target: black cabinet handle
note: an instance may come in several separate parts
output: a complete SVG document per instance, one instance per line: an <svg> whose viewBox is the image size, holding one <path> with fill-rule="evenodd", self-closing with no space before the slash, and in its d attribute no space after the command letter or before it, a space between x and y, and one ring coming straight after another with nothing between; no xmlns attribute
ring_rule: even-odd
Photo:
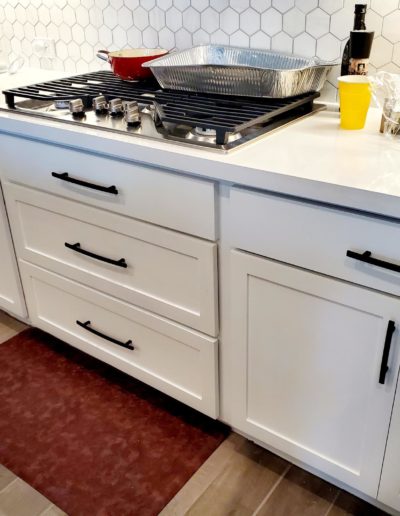
<svg viewBox="0 0 400 516"><path fill-rule="evenodd" d="M126 342L122 342L118 340L108 336L91 327L90 328L91 321L82 322L78 320L77 319L76 324L95 335L115 344L128 349L133 350L135 349L133 345L131 339Z"/></svg>
<svg viewBox="0 0 400 516"><path fill-rule="evenodd" d="M388 324L382 358L381 366L380 370L379 381L380 384L385 384L385 380L388 369L389 371L388 362L390 350L393 334L396 328L394 321L390 320Z"/></svg>
<svg viewBox="0 0 400 516"><path fill-rule="evenodd" d="M64 246L76 252L107 263L124 268L127 268L127 264L124 258L117 260L111 259L91 252L83 249L80 247L80 243L71 244L67 242L65 242Z"/></svg>
<svg viewBox="0 0 400 516"><path fill-rule="evenodd" d="M114 185L107 187L92 183L78 179L70 177L67 172L58 173L56 172L52 172L51 175L56 178L61 180L88 188L108 193L118 195L118 190Z"/></svg>
<svg viewBox="0 0 400 516"><path fill-rule="evenodd" d="M347 250L346 256L357 260L363 262L396 272L400 272L400 265L395 264L382 260L372 257L372 253L370 251L366 251L363 253L358 253L353 251Z"/></svg>

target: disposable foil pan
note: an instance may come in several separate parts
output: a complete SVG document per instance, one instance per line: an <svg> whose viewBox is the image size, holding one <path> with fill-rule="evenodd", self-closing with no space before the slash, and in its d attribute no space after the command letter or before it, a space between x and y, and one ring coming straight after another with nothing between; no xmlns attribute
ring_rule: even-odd
<svg viewBox="0 0 400 516"><path fill-rule="evenodd" d="M282 98L293 96L312 91L319 91L323 86L330 70L336 63L324 62L314 58L308 58L268 51L225 46L203 45L182 51L169 54L157 59L147 62L143 66L150 67L161 87L167 89L241 96Z"/></svg>

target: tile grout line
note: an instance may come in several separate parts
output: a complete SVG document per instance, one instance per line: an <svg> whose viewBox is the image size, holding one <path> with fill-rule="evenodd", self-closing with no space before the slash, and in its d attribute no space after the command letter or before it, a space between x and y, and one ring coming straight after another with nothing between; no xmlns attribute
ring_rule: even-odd
<svg viewBox="0 0 400 516"><path fill-rule="evenodd" d="M337 500L338 499L341 492L341 489L338 489L338 491L328 508L326 512L325 512L323 516L328 516L330 512L334 506Z"/></svg>
<svg viewBox="0 0 400 516"><path fill-rule="evenodd" d="M260 503L253 513L252 512L252 516L256 516L260 511L265 504L282 481L292 466L290 463L286 468L282 474L277 480L270 490Z"/></svg>
<svg viewBox="0 0 400 516"><path fill-rule="evenodd" d="M20 477L16 477L13 479L5 486L0 490L0 494L2 493L13 484L20 479L18 478Z"/></svg>
<svg viewBox="0 0 400 516"><path fill-rule="evenodd" d="M61 510L56 505L49 501L49 505L41 512L40 513L38 516L45 516L46 512L53 508Z"/></svg>
<svg viewBox="0 0 400 516"><path fill-rule="evenodd" d="M169 512L177 509L173 506L178 502L178 507L182 504L179 500L181 495L187 488L187 487L191 482L202 470L212 468L210 469L215 469L214 462L219 463L221 471L214 472L213 479L207 478L207 484L203 485L197 493L196 498L190 502L190 507L186 507L188 511L209 488L218 476L226 465L231 459L231 457L226 457L221 464L220 452L231 436L228 436L226 440L222 442L219 446L201 466L189 480L166 506L161 510L160 516L164 514L176 514ZM218 455L218 459L214 458ZM171 506L175 508L171 510Z"/></svg>

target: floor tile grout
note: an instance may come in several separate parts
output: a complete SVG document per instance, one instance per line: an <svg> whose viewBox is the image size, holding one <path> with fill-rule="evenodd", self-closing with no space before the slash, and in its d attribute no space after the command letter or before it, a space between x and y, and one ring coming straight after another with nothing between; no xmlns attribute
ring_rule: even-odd
<svg viewBox="0 0 400 516"><path fill-rule="evenodd" d="M288 463L288 465L280 477L271 488L254 512L253 511L252 516L256 516L265 504L282 481L289 471L292 465Z"/></svg>
<svg viewBox="0 0 400 516"><path fill-rule="evenodd" d="M161 512L160 516L177 516L177 510L182 511L178 514L185 514L208 489L230 461L232 457L231 454L236 447L236 442L239 436L232 432L211 455L194 474L182 488L164 508Z"/></svg>
<svg viewBox="0 0 400 516"><path fill-rule="evenodd" d="M58 509L60 511L62 510L60 509L51 502L49 500L49 505L37 516L46 516L46 514L49 510L50 509L55 508L53 509Z"/></svg>
<svg viewBox="0 0 400 516"><path fill-rule="evenodd" d="M324 514L323 516L328 516L332 509L335 505L337 500L338 499L341 492L341 491L339 488L335 496L327 510Z"/></svg>
<svg viewBox="0 0 400 516"><path fill-rule="evenodd" d="M19 477L16 476L16 477L11 480L8 484L1 489L0 490L0 494L2 493L14 483L18 481Z"/></svg>

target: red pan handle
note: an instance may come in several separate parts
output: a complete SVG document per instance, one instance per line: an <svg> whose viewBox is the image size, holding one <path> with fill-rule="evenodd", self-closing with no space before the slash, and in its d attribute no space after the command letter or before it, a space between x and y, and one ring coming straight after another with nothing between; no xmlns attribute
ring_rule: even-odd
<svg viewBox="0 0 400 516"><path fill-rule="evenodd" d="M98 50L96 56L97 54L97 57L104 61L108 62L109 60L109 55L108 57L109 51L105 50Z"/></svg>

